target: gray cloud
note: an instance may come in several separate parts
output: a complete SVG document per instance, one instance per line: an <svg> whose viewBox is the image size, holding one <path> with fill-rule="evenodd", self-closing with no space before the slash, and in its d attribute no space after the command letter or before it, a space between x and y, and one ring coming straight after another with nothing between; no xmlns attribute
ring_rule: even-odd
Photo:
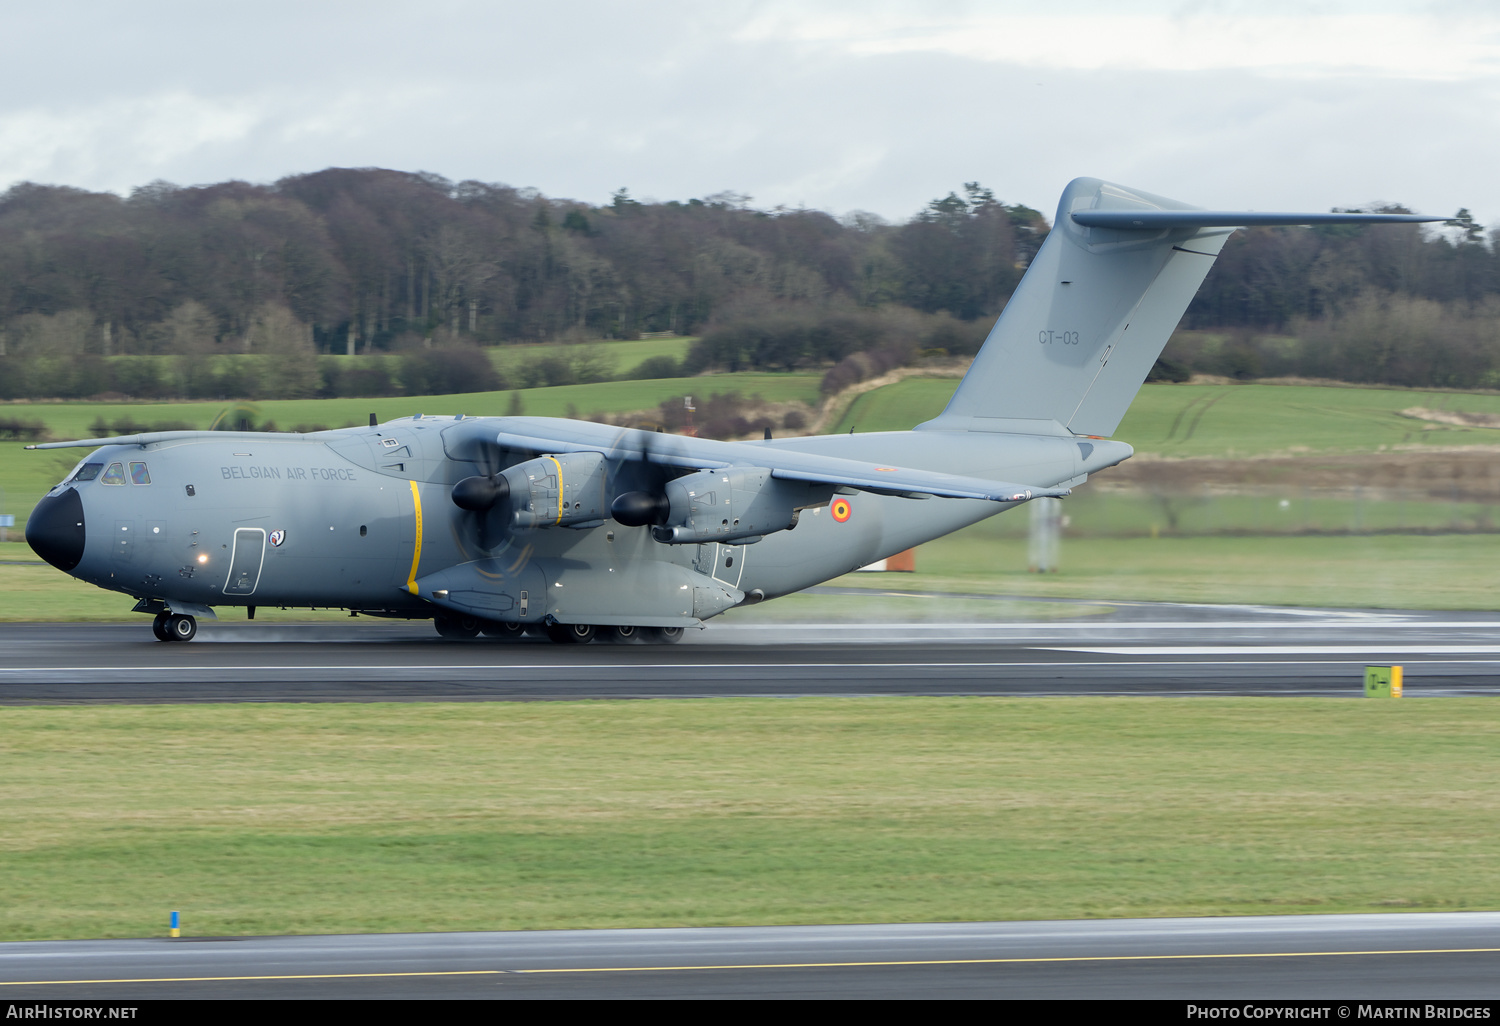
<svg viewBox="0 0 1500 1026"><path fill-rule="evenodd" d="M235 178L263 181L327 166L384 166L535 187L548 194L600 202L622 185L638 196L685 199L731 188L751 194L756 204L871 210L897 220L967 180L981 180L1005 199L1049 210L1064 182L1080 174L1101 176L1214 207L1315 208L1389 199L1441 214L1467 204L1483 220L1500 217L1500 200L1487 172L1499 156L1497 78L1474 76L1453 80L1360 76L1289 78L1248 69L1193 71L1044 69L923 50L862 56L838 45L739 34L759 5L577 4L565 6L447 4L263 4L230 12L199 4L67 5L9 15L0 44L0 187L24 179L124 192L155 177L189 184Z"/></svg>

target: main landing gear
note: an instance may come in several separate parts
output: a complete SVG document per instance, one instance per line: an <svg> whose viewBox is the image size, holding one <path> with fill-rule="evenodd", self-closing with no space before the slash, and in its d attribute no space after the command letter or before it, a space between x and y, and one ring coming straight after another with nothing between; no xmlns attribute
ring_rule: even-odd
<svg viewBox="0 0 1500 1026"><path fill-rule="evenodd" d="M520 640L528 634L543 634L556 644L588 644L595 641L618 644L674 644L682 640L684 629L680 627L639 627L631 625L599 627L587 624L553 624L528 626L453 614L445 614L433 618L434 626L439 635L448 639L472 639L479 635L506 640Z"/></svg>
<svg viewBox="0 0 1500 1026"><path fill-rule="evenodd" d="M153 633L157 640L165 642L177 641L186 642L194 639L197 629L196 619L192 616L163 612L156 615L152 625Z"/></svg>
<svg viewBox="0 0 1500 1026"><path fill-rule="evenodd" d="M680 641L684 634L684 627L639 627L628 625L604 627L576 624L551 624L545 628L547 635L554 643L567 644L586 644L594 640L618 644L631 644L639 642L650 644L674 644Z"/></svg>

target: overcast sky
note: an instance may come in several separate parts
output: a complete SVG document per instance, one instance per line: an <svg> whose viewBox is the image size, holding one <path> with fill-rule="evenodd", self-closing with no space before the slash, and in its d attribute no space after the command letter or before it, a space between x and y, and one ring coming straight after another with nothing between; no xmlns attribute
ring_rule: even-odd
<svg viewBox="0 0 1500 1026"><path fill-rule="evenodd" d="M1386 201L1441 215L1466 205L1486 225L1500 219L1500 9L1493 3L1062 2L653 2L278 2L235 4L141 0L130 3L6 4L0 25L0 189L24 180L122 192L157 178L188 185L236 178L260 182L331 166L378 166L535 188L548 195L603 203L621 186L639 198L683 199L734 189L760 208L807 206L841 214L858 208L903 221L929 200L977 179L1003 199L1052 212L1064 183L1079 175L1097 176L1215 209L1316 210Z"/></svg>

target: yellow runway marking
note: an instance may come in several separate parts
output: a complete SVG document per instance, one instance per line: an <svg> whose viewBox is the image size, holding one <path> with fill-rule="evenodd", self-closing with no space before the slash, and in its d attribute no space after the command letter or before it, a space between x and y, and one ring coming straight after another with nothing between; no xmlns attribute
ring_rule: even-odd
<svg viewBox="0 0 1500 1026"><path fill-rule="evenodd" d="M722 970L789 969L1018 964L1267 958L1382 956L1475 953L1500 953L1500 947L1456 949L1415 949L1239 953L1042 957L787 963L559 968L492 970L277 975L163 978L46 980L36 981L0 981L0 986L23 986L187 982L268 981L277 980L378 978L585 973L668 972Z"/></svg>
<svg viewBox="0 0 1500 1026"><path fill-rule="evenodd" d="M528 969L510 970L517 974L589 972L624 972L679 971L722 969L774 969L952 965L1097 962L1210 959L1398 955L1469 953L1500 953L1500 948L1474 948L1470 949L1444 949L1302 952L1098 956L1073 956L973 959L913 960L853 962L673 966Z"/></svg>
<svg viewBox="0 0 1500 1026"><path fill-rule="evenodd" d="M430 977L476 975L505 975L505 970L476 970L468 971L400 972L280 975L219 976L215 977L147 978L53 980L31 981L2 981L0 986L23 986L146 983L257 981L319 979L387 978L396 977Z"/></svg>

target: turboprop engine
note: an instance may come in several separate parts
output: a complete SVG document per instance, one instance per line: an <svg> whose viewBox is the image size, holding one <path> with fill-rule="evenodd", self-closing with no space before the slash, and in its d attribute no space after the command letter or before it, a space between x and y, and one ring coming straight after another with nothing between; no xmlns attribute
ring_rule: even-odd
<svg viewBox="0 0 1500 1026"><path fill-rule="evenodd" d="M652 527L652 535L659 543L680 544L712 542L747 544L758 541L766 534L794 528L801 510L830 502L835 485L776 479L769 468L734 467L725 469L700 471L669 481L664 490L666 513L664 522Z"/></svg>

